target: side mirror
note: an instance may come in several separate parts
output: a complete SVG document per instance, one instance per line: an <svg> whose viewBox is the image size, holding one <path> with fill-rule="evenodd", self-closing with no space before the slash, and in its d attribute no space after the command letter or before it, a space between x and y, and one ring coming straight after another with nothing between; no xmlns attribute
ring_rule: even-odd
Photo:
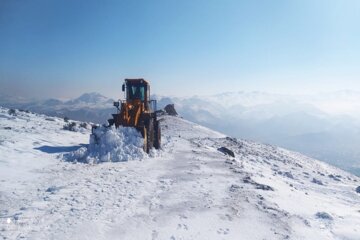
<svg viewBox="0 0 360 240"><path fill-rule="evenodd" d="M125 84L123 84L122 87L122 91L125 92Z"/></svg>

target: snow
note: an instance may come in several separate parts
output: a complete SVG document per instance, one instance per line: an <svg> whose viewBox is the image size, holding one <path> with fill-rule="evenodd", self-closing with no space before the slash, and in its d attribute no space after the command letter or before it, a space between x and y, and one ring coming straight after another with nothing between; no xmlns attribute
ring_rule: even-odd
<svg viewBox="0 0 360 240"><path fill-rule="evenodd" d="M90 139L90 143L88 147L83 147L73 152L67 153L64 157L69 161L77 161L89 163L113 162L117 162L133 160L139 160L144 159L146 155L143 150L143 140L141 135L136 129L127 127L121 127L116 130L115 126L109 127L100 126L94 130L93 134Z"/></svg>
<svg viewBox="0 0 360 240"><path fill-rule="evenodd" d="M47 121L48 116L19 112L14 116L8 114L6 108L0 108L0 239L212 239L360 239L360 195L355 191L360 183L360 178L329 165L288 150L245 140L229 138L222 134L177 117L165 116L162 120L162 150L150 157L120 151L120 156L131 156L133 161L118 161L115 152L110 148L93 149L89 143L90 132L73 132L63 130L64 120L56 118ZM139 135L128 129L99 129L99 136L116 148L133 142L135 149ZM83 156L98 156L97 164L84 164L79 162ZM235 158L230 157L217 150L222 147L226 147L235 153ZM66 157L77 152L79 161L69 161ZM113 155L106 161L100 160L109 152ZM312 183L313 179L321 181L322 185Z"/></svg>

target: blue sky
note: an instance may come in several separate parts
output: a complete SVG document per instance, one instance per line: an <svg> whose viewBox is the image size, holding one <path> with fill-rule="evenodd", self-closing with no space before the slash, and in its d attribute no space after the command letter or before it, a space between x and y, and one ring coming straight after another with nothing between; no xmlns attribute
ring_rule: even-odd
<svg viewBox="0 0 360 240"><path fill-rule="evenodd" d="M349 89L360 91L360 0L276 0L272 1L208 0L163 0L157 1L135 0L103 1L1 0L0 5L0 92L29 97L74 97L82 93L96 91L112 97L121 96L121 81L127 77L143 77L151 81L153 91L160 94L181 96L211 94L228 91L254 90L285 93L303 93Z"/></svg>

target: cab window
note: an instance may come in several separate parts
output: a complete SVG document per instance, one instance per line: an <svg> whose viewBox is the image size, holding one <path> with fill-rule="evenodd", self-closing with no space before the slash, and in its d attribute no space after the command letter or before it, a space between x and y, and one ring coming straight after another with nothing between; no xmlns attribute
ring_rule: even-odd
<svg viewBox="0 0 360 240"><path fill-rule="evenodd" d="M132 85L129 89L129 98L132 100L136 99L140 99L142 101L146 100L145 99L145 86L140 86Z"/></svg>

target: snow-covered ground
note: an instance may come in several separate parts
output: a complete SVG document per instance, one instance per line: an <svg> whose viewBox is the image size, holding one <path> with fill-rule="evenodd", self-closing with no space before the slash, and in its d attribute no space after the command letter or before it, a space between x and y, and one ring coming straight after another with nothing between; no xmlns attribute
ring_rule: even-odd
<svg viewBox="0 0 360 240"><path fill-rule="evenodd" d="M7 109L0 107L0 239L201 239L360 239L360 195L355 190L360 184L359 178L329 165L280 148L248 141L233 139L177 117L164 117L162 124L162 134L163 150L155 152L150 156L142 156L135 160L122 162L106 162L98 164L75 163L67 157L88 146L90 131L72 132L63 130L64 120L17 111L16 116L9 115ZM226 147L235 152L235 158L229 157L216 149Z"/></svg>

